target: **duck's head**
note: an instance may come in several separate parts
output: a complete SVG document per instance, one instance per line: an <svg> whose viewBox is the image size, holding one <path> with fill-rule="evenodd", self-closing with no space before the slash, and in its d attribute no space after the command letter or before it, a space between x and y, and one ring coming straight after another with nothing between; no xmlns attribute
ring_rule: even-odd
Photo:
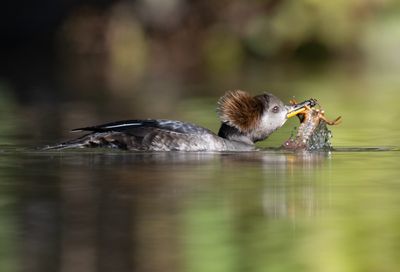
<svg viewBox="0 0 400 272"><path fill-rule="evenodd" d="M252 96L246 92L239 90L230 91L220 98L218 102L218 114L222 124L219 134L219 136L233 140L244 141L242 142L252 143L263 140L280 127L291 117L296 115L305 106L300 104L287 106L278 98L270 93L266 93L256 96Z"/></svg>

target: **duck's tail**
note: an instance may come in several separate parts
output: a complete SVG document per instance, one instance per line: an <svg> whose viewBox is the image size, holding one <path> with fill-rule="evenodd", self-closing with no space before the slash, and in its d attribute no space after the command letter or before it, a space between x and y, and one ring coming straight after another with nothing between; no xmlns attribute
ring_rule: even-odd
<svg viewBox="0 0 400 272"><path fill-rule="evenodd" d="M121 133L115 133L106 132L102 133L93 133L87 134L81 137L62 143L54 145L45 146L40 150L60 150L72 148L92 148L96 147L115 148L127 150L128 149L133 149L132 144L136 141L133 141L133 136L129 136L125 134Z"/></svg>
<svg viewBox="0 0 400 272"><path fill-rule="evenodd" d="M90 147L90 139L89 135L84 135L82 137L68 141L58 144L52 145L48 145L41 148L41 150L45 151L50 150L60 150L72 148L81 148Z"/></svg>

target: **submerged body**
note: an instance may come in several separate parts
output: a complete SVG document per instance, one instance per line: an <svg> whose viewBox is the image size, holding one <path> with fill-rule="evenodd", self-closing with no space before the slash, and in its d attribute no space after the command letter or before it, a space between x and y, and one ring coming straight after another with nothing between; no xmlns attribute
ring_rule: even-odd
<svg viewBox="0 0 400 272"><path fill-rule="evenodd" d="M138 151L246 151L255 150L255 142L263 140L285 123L288 117L294 116L297 111L307 105L313 106L314 100L307 101L297 105L285 106L282 101L271 94L263 94L254 97L245 92L239 90L226 93L218 102L218 112L222 123L218 135L207 129L193 124L170 120L157 120L153 119L120 121L97 126L75 129L74 131L90 132L79 138L54 146L50 146L44 149L82 148L89 147L107 147Z"/></svg>

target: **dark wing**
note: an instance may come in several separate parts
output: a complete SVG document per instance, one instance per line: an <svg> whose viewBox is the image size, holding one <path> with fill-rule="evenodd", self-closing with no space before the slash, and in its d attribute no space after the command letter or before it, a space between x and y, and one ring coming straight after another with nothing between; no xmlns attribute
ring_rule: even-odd
<svg viewBox="0 0 400 272"><path fill-rule="evenodd" d="M220 142L215 134L209 130L192 124L178 121L166 120L149 120L131 120L109 123L97 126L74 129L73 131L87 131L89 133L78 138L53 146L44 147L45 150L72 148L97 147L106 147L117 148L126 150L147 151L168 151L172 150L191 151L197 151L215 149L220 149L225 146Z"/></svg>
<svg viewBox="0 0 400 272"><path fill-rule="evenodd" d="M211 131L202 127L189 123L179 121L169 120L163 120L147 119L145 120L129 120L114 122L96 126L79 128L72 130L73 131L79 131L102 132L121 132L138 136L143 136L147 134L155 129L185 134L197 134L212 133Z"/></svg>

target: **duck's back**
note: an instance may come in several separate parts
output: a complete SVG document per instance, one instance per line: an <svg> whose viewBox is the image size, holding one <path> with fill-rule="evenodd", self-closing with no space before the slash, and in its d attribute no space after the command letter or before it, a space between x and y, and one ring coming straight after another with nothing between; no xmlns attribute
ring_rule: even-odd
<svg viewBox="0 0 400 272"><path fill-rule="evenodd" d="M87 147L110 147L128 150L143 151L194 151L217 150L225 150L225 141L209 130L193 124L178 121L149 119L147 120L129 120L109 123L97 126L87 127L75 129L72 131L84 131L91 132L77 139L63 143L59 145L48 147L47 149L82 148Z"/></svg>

